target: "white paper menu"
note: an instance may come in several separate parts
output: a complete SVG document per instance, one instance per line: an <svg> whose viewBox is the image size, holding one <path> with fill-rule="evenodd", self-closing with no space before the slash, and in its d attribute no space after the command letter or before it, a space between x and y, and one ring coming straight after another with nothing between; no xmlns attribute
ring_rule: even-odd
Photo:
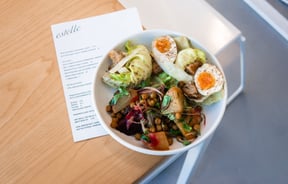
<svg viewBox="0 0 288 184"><path fill-rule="evenodd" d="M142 31L142 26L136 7L127 9L89 18L56 24L51 26L52 32L63 88L71 126L74 143L75 142L100 136L107 134L101 126L96 116L92 101L92 81L95 70L104 53L107 52L110 47L128 35Z"/></svg>

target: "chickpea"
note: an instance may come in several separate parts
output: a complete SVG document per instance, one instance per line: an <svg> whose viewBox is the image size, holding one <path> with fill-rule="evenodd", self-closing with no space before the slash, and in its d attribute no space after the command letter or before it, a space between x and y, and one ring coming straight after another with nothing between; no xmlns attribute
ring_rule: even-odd
<svg viewBox="0 0 288 184"><path fill-rule="evenodd" d="M162 124L162 128L164 131L168 131L168 126L166 124Z"/></svg>
<svg viewBox="0 0 288 184"><path fill-rule="evenodd" d="M156 99L157 97L157 96L156 92L153 91L150 95L151 100L152 99Z"/></svg>
<svg viewBox="0 0 288 184"><path fill-rule="evenodd" d="M148 98L148 94L147 93L143 93L142 95L141 93L141 99L147 100L146 99Z"/></svg>
<svg viewBox="0 0 288 184"><path fill-rule="evenodd" d="M151 126L149 129L149 132L153 133L157 131L156 130L155 126Z"/></svg>
<svg viewBox="0 0 288 184"><path fill-rule="evenodd" d="M146 103L146 100L142 99L141 99L139 103L143 105L147 104Z"/></svg>
<svg viewBox="0 0 288 184"><path fill-rule="evenodd" d="M113 118L117 117L116 116L116 114L112 112L110 116Z"/></svg>
<svg viewBox="0 0 288 184"><path fill-rule="evenodd" d="M110 126L113 128L117 128L118 124L118 118L112 118L112 120Z"/></svg>
<svg viewBox="0 0 288 184"><path fill-rule="evenodd" d="M153 99L148 99L147 101L149 106L153 107L156 103L157 102Z"/></svg>
<svg viewBox="0 0 288 184"><path fill-rule="evenodd" d="M162 131L162 127L161 124L157 124L159 125L156 125L156 130L157 132Z"/></svg>
<svg viewBox="0 0 288 184"><path fill-rule="evenodd" d="M112 112L112 108L111 105L107 105L106 108L106 112Z"/></svg>
<svg viewBox="0 0 288 184"><path fill-rule="evenodd" d="M161 124L162 120L160 119L162 118L156 117L154 121L156 125L157 125Z"/></svg>
<svg viewBox="0 0 288 184"><path fill-rule="evenodd" d="M121 119L122 118L122 114L120 112L116 114L116 118Z"/></svg>
<svg viewBox="0 0 288 184"><path fill-rule="evenodd" d="M142 137L141 133L136 133L134 136L136 140L141 140L141 135Z"/></svg>

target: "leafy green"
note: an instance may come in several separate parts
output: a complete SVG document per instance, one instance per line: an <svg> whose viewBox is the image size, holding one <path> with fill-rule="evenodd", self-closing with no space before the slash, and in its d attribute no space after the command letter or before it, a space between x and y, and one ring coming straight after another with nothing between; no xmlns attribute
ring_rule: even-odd
<svg viewBox="0 0 288 184"><path fill-rule="evenodd" d="M159 81L164 84L167 89L171 88L172 87L177 85L178 81L176 79L164 72L161 73L157 76Z"/></svg>
<svg viewBox="0 0 288 184"><path fill-rule="evenodd" d="M196 54L196 60L201 61L203 63L207 62L206 61L206 55L202 50L198 49L195 48L194 51Z"/></svg>
<svg viewBox="0 0 288 184"><path fill-rule="evenodd" d="M151 80L151 78L147 78L149 79L143 80L135 87L139 88L143 88L149 86L150 86Z"/></svg>
<svg viewBox="0 0 288 184"><path fill-rule="evenodd" d="M148 135L146 134L142 134L141 139L142 140L146 142L150 142L150 139Z"/></svg>
<svg viewBox="0 0 288 184"><path fill-rule="evenodd" d="M183 122L183 127L186 132L191 132L193 128L189 125L187 123Z"/></svg>
<svg viewBox="0 0 288 184"><path fill-rule="evenodd" d="M175 119L175 115L171 113L166 115L167 116L169 120L174 121Z"/></svg>
<svg viewBox="0 0 288 184"><path fill-rule="evenodd" d="M190 142L192 141L187 140L183 140L182 144L186 146L192 143Z"/></svg>
<svg viewBox="0 0 288 184"><path fill-rule="evenodd" d="M115 105L120 98L124 96L128 96L129 94L129 92L126 88L120 87L116 93L110 101L110 105Z"/></svg>
<svg viewBox="0 0 288 184"><path fill-rule="evenodd" d="M202 105L206 105L207 106L217 102L221 100L224 96L224 89L220 90L220 91L215 93L211 95L202 102Z"/></svg>
<svg viewBox="0 0 288 184"><path fill-rule="evenodd" d="M190 48L188 48L181 50L178 54L176 60L176 64L182 68L183 69L188 65L196 61L196 60L201 62L204 63L206 62L206 56L204 52L202 50Z"/></svg>
<svg viewBox="0 0 288 184"><path fill-rule="evenodd" d="M126 44L126 48L128 51L128 55L125 57L119 62L111 69L107 72L106 72L102 78L105 83L112 87L117 88L121 86L124 87L134 85L134 86L138 84L143 80L145 80L151 76L152 70L152 59L150 53L147 48L143 45L132 46L128 41Z"/></svg>
<svg viewBox="0 0 288 184"><path fill-rule="evenodd" d="M135 49L136 46L134 45L133 44L129 39L125 44L125 50L126 50L128 54L134 49Z"/></svg>
<svg viewBox="0 0 288 184"><path fill-rule="evenodd" d="M175 130L174 129L170 129L169 132L169 134L175 137L179 135L182 135L181 131L179 129Z"/></svg>
<svg viewBox="0 0 288 184"><path fill-rule="evenodd" d="M126 73L111 73L110 76L111 79L117 81L121 81L122 83L123 84L119 86L128 86L130 82L131 75L130 71L128 74L128 72Z"/></svg>
<svg viewBox="0 0 288 184"><path fill-rule="evenodd" d="M190 41L189 41L187 37L183 36L178 36L173 39L175 40L177 47L177 49L180 51L187 48L191 47Z"/></svg>
<svg viewBox="0 0 288 184"><path fill-rule="evenodd" d="M162 106L162 109L166 109L169 105L171 101L171 96L165 95L164 95L161 106Z"/></svg>

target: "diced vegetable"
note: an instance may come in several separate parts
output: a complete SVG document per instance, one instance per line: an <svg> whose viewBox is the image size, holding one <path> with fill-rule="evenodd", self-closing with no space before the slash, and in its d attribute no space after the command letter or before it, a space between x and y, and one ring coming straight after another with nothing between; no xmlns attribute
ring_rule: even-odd
<svg viewBox="0 0 288 184"><path fill-rule="evenodd" d="M116 113L123 109L130 104L131 100L132 100L138 95L136 90L131 89L127 90L122 88L118 88L121 89L120 92L115 95L114 96L110 102L110 105L111 103L113 113Z"/></svg>
<svg viewBox="0 0 288 184"><path fill-rule="evenodd" d="M150 148L156 150L169 150L169 143L165 132L161 131L162 132L148 133L148 135L142 137L142 139L145 145L146 145Z"/></svg>
<svg viewBox="0 0 288 184"><path fill-rule="evenodd" d="M192 128L191 127L187 128L187 126L190 126L180 121L177 121L175 122L181 132L184 137L188 140L195 138L195 134L196 133L192 132ZM184 126L186 125L186 127Z"/></svg>
<svg viewBox="0 0 288 184"><path fill-rule="evenodd" d="M162 109L161 109L163 114L168 114L173 113L182 112L184 108L184 97L183 93L181 89L175 86L173 87L171 87L166 93L164 97L164 99L170 99L169 104L170 105L166 104L169 102L163 101L162 104Z"/></svg>

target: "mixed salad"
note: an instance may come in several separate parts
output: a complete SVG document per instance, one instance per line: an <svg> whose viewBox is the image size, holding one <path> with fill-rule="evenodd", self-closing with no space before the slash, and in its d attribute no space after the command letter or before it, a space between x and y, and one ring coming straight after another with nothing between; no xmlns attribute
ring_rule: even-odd
<svg viewBox="0 0 288 184"><path fill-rule="evenodd" d="M198 48L194 48L188 38L184 36L173 37L169 35L164 35L156 38L151 42L151 51L145 46L140 43L134 43L127 41L123 50L112 50L109 54L112 63L102 78L106 84L116 89L114 94L106 108L111 117L111 127L116 129L129 136L134 136L137 140L142 141L144 146L156 150L168 150L173 141L179 141L184 145L188 145L201 135L201 126L205 126L206 120L203 111L203 106L215 103L223 98L224 94L224 77L220 70L214 65L207 60L205 52Z"/></svg>

